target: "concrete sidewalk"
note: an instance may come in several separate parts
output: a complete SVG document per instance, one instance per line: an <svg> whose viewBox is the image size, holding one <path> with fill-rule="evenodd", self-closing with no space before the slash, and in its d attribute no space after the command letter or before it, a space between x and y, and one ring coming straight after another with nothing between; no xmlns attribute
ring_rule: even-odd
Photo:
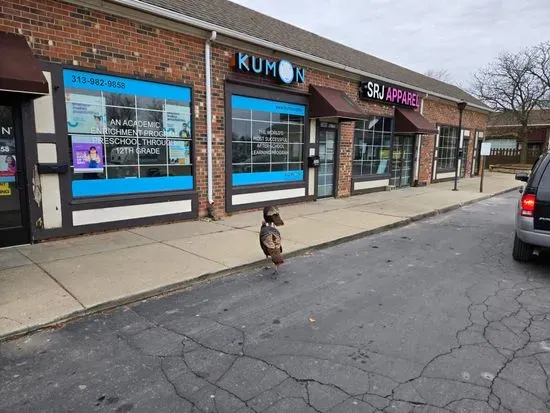
<svg viewBox="0 0 550 413"><path fill-rule="evenodd" d="M145 227L0 250L0 340L80 316L183 287L206 276L222 276L244 266L256 265L265 260L259 246L258 233L262 217L261 212L250 212L227 217L217 222L197 221ZM436 184L422 188L410 188L341 199L330 199L281 207L281 214L286 224L281 229L285 254L297 254L312 248L347 240L401 225L520 187L513 175L489 173L486 177L484 194L479 194L479 178L460 181L458 193L451 191L453 183Z"/></svg>

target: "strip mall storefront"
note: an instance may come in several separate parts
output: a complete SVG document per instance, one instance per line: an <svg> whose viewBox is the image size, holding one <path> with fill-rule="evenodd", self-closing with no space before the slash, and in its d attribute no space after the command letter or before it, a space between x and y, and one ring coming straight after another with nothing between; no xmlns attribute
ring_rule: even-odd
<svg viewBox="0 0 550 413"><path fill-rule="evenodd" d="M14 20L0 20L12 33L0 32L0 49L15 65L3 65L0 71L0 233L1 247L73 235L196 218L210 213L218 216L262 207L268 203L284 204L347 196L450 179L457 146L463 148L460 168L465 177L475 174L475 152L484 135L486 112L465 109L460 135L458 105L399 84L327 69L303 59L288 56L273 58L269 50L250 45L243 47L226 38L209 41L208 36L190 35L186 26L165 23L174 29L158 28L131 20L122 6L110 13L48 0L37 5L35 20L51 18L60 24L44 34L36 26L18 23ZM94 40L83 34L65 41L63 25L89 29L89 21L96 22ZM137 42L112 44L113 30L123 37L132 36Z"/></svg>

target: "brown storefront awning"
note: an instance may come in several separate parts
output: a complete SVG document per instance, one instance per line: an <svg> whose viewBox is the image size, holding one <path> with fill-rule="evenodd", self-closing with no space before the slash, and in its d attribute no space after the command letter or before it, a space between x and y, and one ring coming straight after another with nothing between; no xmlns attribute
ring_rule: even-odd
<svg viewBox="0 0 550 413"><path fill-rule="evenodd" d="M395 111L395 134L437 134L437 128L419 113L410 109L396 108Z"/></svg>
<svg viewBox="0 0 550 413"><path fill-rule="evenodd" d="M310 97L309 114L310 118L319 118L332 117L356 120L357 119L364 119L368 116L362 112L361 108L352 101L343 91L326 87L314 86L310 86Z"/></svg>
<svg viewBox="0 0 550 413"><path fill-rule="evenodd" d="M44 95L49 93L49 87L47 81L42 72L38 62L35 58L24 36L5 32L0 32L0 55L2 60L0 64L0 91L5 91L15 93Z"/></svg>

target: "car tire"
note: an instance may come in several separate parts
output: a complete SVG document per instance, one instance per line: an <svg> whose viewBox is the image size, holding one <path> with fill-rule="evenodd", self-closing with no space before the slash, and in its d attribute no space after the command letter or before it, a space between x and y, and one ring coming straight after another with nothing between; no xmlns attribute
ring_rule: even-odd
<svg viewBox="0 0 550 413"><path fill-rule="evenodd" d="M515 234L513 249L513 256L514 260L523 262L528 261L532 258L534 247L524 242Z"/></svg>

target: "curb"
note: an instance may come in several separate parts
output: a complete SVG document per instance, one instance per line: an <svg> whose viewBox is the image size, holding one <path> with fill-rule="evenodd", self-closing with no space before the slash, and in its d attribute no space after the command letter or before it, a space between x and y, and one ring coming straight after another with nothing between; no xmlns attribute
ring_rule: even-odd
<svg viewBox="0 0 550 413"><path fill-rule="evenodd" d="M187 290L198 284L204 285L245 270L255 269L265 265L264 259L215 272L203 274L190 280L181 281L168 285L144 292L113 300L67 314L50 321L23 328L7 334L0 337L0 343L18 338L25 335L42 330L53 329L60 327L66 323L78 320L94 314L110 311L122 306L133 304L146 299L159 298L166 295ZM447 213L478 202L521 189L522 185L513 188L490 194L474 199L406 218L393 223L326 242L309 247L299 249L286 254L287 259L300 256L307 252L324 249L391 230L407 226L411 224L428 218Z"/></svg>

